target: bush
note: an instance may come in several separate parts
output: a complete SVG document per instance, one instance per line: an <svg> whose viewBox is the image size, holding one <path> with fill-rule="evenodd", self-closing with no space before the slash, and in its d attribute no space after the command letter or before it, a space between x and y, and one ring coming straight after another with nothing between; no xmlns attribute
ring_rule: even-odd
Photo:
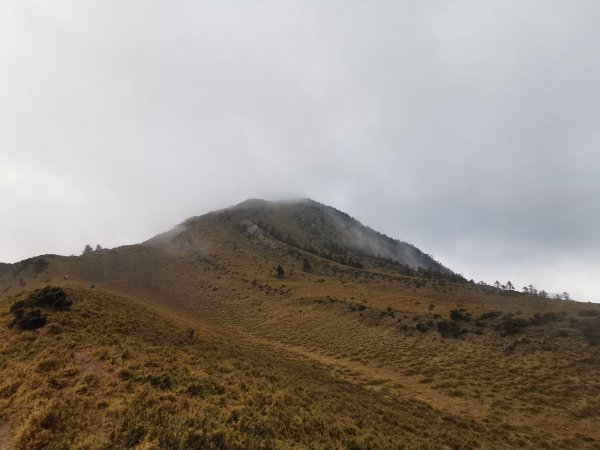
<svg viewBox="0 0 600 450"><path fill-rule="evenodd" d="M46 287L36 290L25 299L17 302L11 306L10 311L14 313L17 309L38 307L58 310L68 309L72 305L72 301L68 299L63 289L59 287L46 286Z"/></svg>
<svg viewBox="0 0 600 450"><path fill-rule="evenodd" d="M563 315L552 312L547 312L543 314L536 313L530 321L530 325L541 325L558 321L562 320L565 316Z"/></svg>
<svg viewBox="0 0 600 450"><path fill-rule="evenodd" d="M283 278L285 274L285 272L282 266L280 265L278 265L276 269L276 274L277 278Z"/></svg>
<svg viewBox="0 0 600 450"><path fill-rule="evenodd" d="M428 328L426 324L420 322L416 324L416 329L421 332L427 332Z"/></svg>
<svg viewBox="0 0 600 450"><path fill-rule="evenodd" d="M512 335L520 332L532 323L528 320L524 319L505 316L502 321L497 328L501 331L504 336L508 335Z"/></svg>
<svg viewBox="0 0 600 450"><path fill-rule="evenodd" d="M600 345L600 318L588 322L584 327L583 332L584 336L590 344L595 345Z"/></svg>
<svg viewBox="0 0 600 450"><path fill-rule="evenodd" d="M16 302L10 308L10 312L15 316L9 327L15 327L24 330L33 330L44 326L47 322L47 316L39 308L58 310L68 309L71 305L72 301L68 299L64 291L59 287L54 287L46 286L45 288L36 290L25 299Z"/></svg>
<svg viewBox="0 0 600 450"><path fill-rule="evenodd" d="M463 310L461 309L455 309L450 312L450 318L455 321L461 320L464 321L470 321L471 317L471 315Z"/></svg>
<svg viewBox="0 0 600 450"><path fill-rule="evenodd" d="M442 337L446 338L450 337L457 338L461 335L467 332L466 330L461 328L456 321L443 320L437 323L437 328Z"/></svg>
<svg viewBox="0 0 600 450"><path fill-rule="evenodd" d="M22 330L34 330L44 326L47 322L47 317L39 310L34 310L26 312L22 309L18 309L13 312L15 319L11 322L11 327L16 327Z"/></svg>

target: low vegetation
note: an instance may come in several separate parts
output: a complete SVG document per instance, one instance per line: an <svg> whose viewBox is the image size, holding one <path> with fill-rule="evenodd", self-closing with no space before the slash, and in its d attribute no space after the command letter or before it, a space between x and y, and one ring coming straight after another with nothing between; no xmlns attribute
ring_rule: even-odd
<svg viewBox="0 0 600 450"><path fill-rule="evenodd" d="M399 443L413 448L427 442L433 447L450 445L471 447L486 443L491 446L499 436L506 443L516 446L533 438L519 431L509 431L495 424L483 425L468 418L437 410L420 401L403 396L397 397L336 379L323 367L307 365L304 359L285 352L270 356L273 352L257 342L243 342L230 330L203 329L192 337L184 324L161 317L123 297L91 290L69 289L67 295L75 300L73 308L54 314L52 325L39 331L15 333L3 327L0 351L4 362L0 393L0 421L10 420L12 443L16 448L127 448L244 449L304 447L337 448L396 448ZM443 428L430 427L438 418L449 425Z"/></svg>
<svg viewBox="0 0 600 450"><path fill-rule="evenodd" d="M10 324L11 329L13 327L23 330L33 330L44 326L47 322L47 316L40 308L47 310L63 310L67 309L72 305L72 300L68 299L65 292L59 287L52 287L48 286L42 289L39 289L31 293L26 299L15 302L10 308L10 312L13 314L14 318Z"/></svg>
<svg viewBox="0 0 600 450"><path fill-rule="evenodd" d="M89 251L71 258L46 255L23 264L0 267L0 448L28 449L127 449L243 449L491 448L600 449L600 309L596 306L489 286L416 270L410 274L381 257L363 254L331 236L335 226L315 208L296 208L285 213L266 204L260 208L230 209L187 221L173 233L140 245ZM406 248L388 241L382 248ZM354 226L349 218L339 223Z"/></svg>

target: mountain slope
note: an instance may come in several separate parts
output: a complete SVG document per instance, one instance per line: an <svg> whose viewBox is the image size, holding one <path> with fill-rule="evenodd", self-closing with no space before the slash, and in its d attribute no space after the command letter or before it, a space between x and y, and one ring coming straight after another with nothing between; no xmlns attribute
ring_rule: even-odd
<svg viewBox="0 0 600 450"><path fill-rule="evenodd" d="M188 220L174 229L140 244L93 252L81 257L40 256L6 268L0 274L1 353L0 430L10 430L4 439L21 448L63 447L214 448L600 448L600 310L594 305L552 300L470 284L407 244L397 243L316 202L273 203L254 200ZM30 332L7 327L14 319L9 307L46 283L63 287L74 304L68 311L47 310L47 325ZM378 256L373 246L395 252L394 261ZM407 248L425 269L408 266ZM354 235L363 236L368 245L352 241Z"/></svg>
<svg viewBox="0 0 600 450"><path fill-rule="evenodd" d="M345 213L328 206L306 199L301 201L274 204L270 202L255 200L246 201L233 208L234 211L249 215L272 235L303 248L315 249L323 256L347 258L347 253L353 253L359 256L386 258L415 269L422 268L446 273L450 271L412 245L392 239L365 226Z"/></svg>
<svg viewBox="0 0 600 450"><path fill-rule="evenodd" d="M357 268L383 268L393 266L393 272L408 275L434 276L458 279L462 278L412 245L390 238L367 227L343 212L309 199L285 202L270 202L252 198L233 207L189 219L172 230L146 241L146 245L174 251L197 250L202 251L207 245L207 240L216 230L233 232L233 239L237 239L240 233L261 243L265 248L290 247L344 265Z"/></svg>

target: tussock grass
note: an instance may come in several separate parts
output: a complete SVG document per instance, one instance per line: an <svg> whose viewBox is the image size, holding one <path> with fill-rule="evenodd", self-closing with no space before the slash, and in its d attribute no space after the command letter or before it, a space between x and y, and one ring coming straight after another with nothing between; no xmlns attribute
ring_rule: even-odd
<svg viewBox="0 0 600 450"><path fill-rule="evenodd" d="M436 411L424 403L410 399L394 401L356 385L338 380L320 366L312 366L293 358L270 358L268 347L238 341L227 335L197 330L197 337L190 339L187 328L125 298L104 292L70 288L66 290L73 303L71 310L49 313L49 325L34 331L18 331L2 327L2 384L0 388L0 421L11 424L13 446L20 448L276 448L298 447L348 448L416 446L424 443L450 445L468 436L476 443L480 438L472 429L475 425L465 418L453 418L463 429L423 432L437 416Z"/></svg>
<svg viewBox="0 0 600 450"><path fill-rule="evenodd" d="M17 448L507 448L600 448L600 347L597 343L598 315L594 306L542 299L521 294L505 295L467 283L410 278L371 262L362 269L322 259L272 238L268 248L239 232L238 223L215 216L191 225L175 246L166 250L132 245L79 258L43 257L47 262L0 273L0 369L0 445L9 441ZM34 331L9 328L11 306L47 283L62 286L73 304L66 310L44 309L47 324ZM280 264L286 271L279 279L273 270Z"/></svg>

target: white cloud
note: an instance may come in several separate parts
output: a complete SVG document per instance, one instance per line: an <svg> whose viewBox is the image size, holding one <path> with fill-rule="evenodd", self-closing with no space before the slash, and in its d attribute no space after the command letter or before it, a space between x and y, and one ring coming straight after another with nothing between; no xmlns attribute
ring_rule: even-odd
<svg viewBox="0 0 600 450"><path fill-rule="evenodd" d="M46 251L73 253L89 242L108 246L140 241L188 217L251 197L309 196L347 211L375 228L415 244L477 279L510 272L516 265L540 286L562 267L538 261L571 261L582 264L581 270L565 270L564 286L579 285L583 297L600 296L600 287L588 266L600 249L600 210L594 206L600 193L600 120L598 115L600 64L595 56L600 40L597 22L600 4L585 0L551 4L536 0L521 2L282 2L107 1L92 3L62 0L55 2L7 0L0 5L0 202L2 216L12 218L0 224L0 260L12 261Z"/></svg>

